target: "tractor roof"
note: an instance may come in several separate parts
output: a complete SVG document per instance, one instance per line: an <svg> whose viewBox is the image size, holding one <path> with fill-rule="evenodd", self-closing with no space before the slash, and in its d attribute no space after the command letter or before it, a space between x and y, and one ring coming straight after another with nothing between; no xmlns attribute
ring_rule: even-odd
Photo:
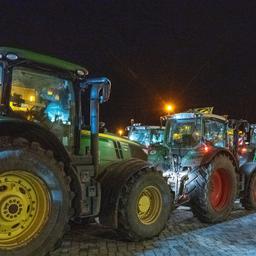
<svg viewBox="0 0 256 256"><path fill-rule="evenodd" d="M5 55L10 54L14 54L18 56L18 58L26 59L37 63L52 66L57 68L75 72L75 71L80 70L82 71L86 74L84 75L88 74L88 71L83 67L79 65L69 62L53 57L26 50L16 48L8 47L0 47L0 54Z"/></svg>
<svg viewBox="0 0 256 256"><path fill-rule="evenodd" d="M188 119L195 118L197 116L202 116L207 118L211 118L218 119L224 121L228 120L223 116L213 114L203 113L199 113L183 112L185 113L180 113L174 114L170 116L168 116L168 118L173 119Z"/></svg>
<svg viewBox="0 0 256 256"><path fill-rule="evenodd" d="M227 119L227 116L224 116L213 114L213 111L214 107L205 107L201 108L196 108L190 109L183 113L179 113L164 117L167 119L171 118L172 119L187 119L194 118L197 116L202 116L202 117L218 119L224 121L228 120ZM163 117L162 119L164 119Z"/></svg>
<svg viewBox="0 0 256 256"><path fill-rule="evenodd" d="M204 117L212 118L219 119L223 121L227 121L227 118L223 116L214 114L203 114Z"/></svg>
<svg viewBox="0 0 256 256"><path fill-rule="evenodd" d="M129 127L128 125L127 130L133 129L138 130L164 130L164 128L160 126L144 125L138 124L140 125L135 124L130 126Z"/></svg>

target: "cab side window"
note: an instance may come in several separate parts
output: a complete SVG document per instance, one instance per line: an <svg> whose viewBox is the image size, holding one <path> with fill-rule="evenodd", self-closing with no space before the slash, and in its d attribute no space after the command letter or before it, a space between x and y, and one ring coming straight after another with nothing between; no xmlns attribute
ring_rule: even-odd
<svg viewBox="0 0 256 256"><path fill-rule="evenodd" d="M212 142L214 146L221 147L225 147L226 145L225 141L226 141L225 123L214 120L208 119L207 120L206 118L204 127L205 133L205 139L208 141Z"/></svg>
<svg viewBox="0 0 256 256"><path fill-rule="evenodd" d="M74 115L74 97L72 89L72 82L63 78L46 73L40 72L36 70L24 67L14 67L12 75L12 80L10 100L9 106L15 115L21 118L38 123L54 133L66 147L70 147L72 144L73 128L72 124Z"/></svg>

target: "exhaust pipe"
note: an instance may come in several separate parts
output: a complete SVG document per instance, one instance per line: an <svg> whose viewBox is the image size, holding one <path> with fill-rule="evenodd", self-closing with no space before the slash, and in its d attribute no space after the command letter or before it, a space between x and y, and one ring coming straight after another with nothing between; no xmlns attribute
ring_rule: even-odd
<svg viewBox="0 0 256 256"><path fill-rule="evenodd" d="M93 162L95 169L95 176L96 178L99 173L99 135L98 137L99 131L99 104L106 102L109 99L110 95L111 88L111 84L110 80L104 77L99 78L87 79L85 83L82 88L89 88L90 90L90 121L91 141L91 145L90 149L93 160Z"/></svg>

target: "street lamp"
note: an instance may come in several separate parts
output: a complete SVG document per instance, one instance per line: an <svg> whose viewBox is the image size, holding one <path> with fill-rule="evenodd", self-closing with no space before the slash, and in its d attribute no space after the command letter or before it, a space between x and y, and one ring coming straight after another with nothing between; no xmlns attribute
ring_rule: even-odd
<svg viewBox="0 0 256 256"><path fill-rule="evenodd" d="M123 135L123 131L124 130L120 129L118 131L119 136L122 136Z"/></svg>
<svg viewBox="0 0 256 256"><path fill-rule="evenodd" d="M171 115L169 114L174 111L174 106L171 104L166 104L165 106L165 110L167 113L167 115Z"/></svg>

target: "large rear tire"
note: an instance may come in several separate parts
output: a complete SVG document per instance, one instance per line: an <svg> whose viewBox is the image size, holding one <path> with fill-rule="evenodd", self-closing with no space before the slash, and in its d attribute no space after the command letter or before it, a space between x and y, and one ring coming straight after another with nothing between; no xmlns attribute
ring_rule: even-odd
<svg viewBox="0 0 256 256"><path fill-rule="evenodd" d="M244 199L242 201L242 205L246 208L244 209L251 210L256 210L256 172L254 172L251 176L249 180L248 181L248 185L246 187L245 196L244 194Z"/></svg>
<svg viewBox="0 0 256 256"><path fill-rule="evenodd" d="M154 237L160 233L166 226L170 211L171 201L170 190L161 173L148 168L140 171L131 178L123 188L122 191L118 209L118 230L125 239L136 241Z"/></svg>
<svg viewBox="0 0 256 256"><path fill-rule="evenodd" d="M37 142L30 145L23 139L14 140L1 138L0 149L0 247L0 255L9 256L43 256L53 250L64 234L69 218L70 203L69 180L64 173L62 164L58 164L55 160L51 151L46 151L41 148Z"/></svg>
<svg viewBox="0 0 256 256"><path fill-rule="evenodd" d="M189 174L189 178L188 182L186 186L190 197L190 204L192 211L201 221L210 223L214 223L222 221L226 219L231 213L236 195L237 185L237 180L234 166L232 161L227 155L223 154L219 154L214 158L206 168L201 167L193 171Z"/></svg>

